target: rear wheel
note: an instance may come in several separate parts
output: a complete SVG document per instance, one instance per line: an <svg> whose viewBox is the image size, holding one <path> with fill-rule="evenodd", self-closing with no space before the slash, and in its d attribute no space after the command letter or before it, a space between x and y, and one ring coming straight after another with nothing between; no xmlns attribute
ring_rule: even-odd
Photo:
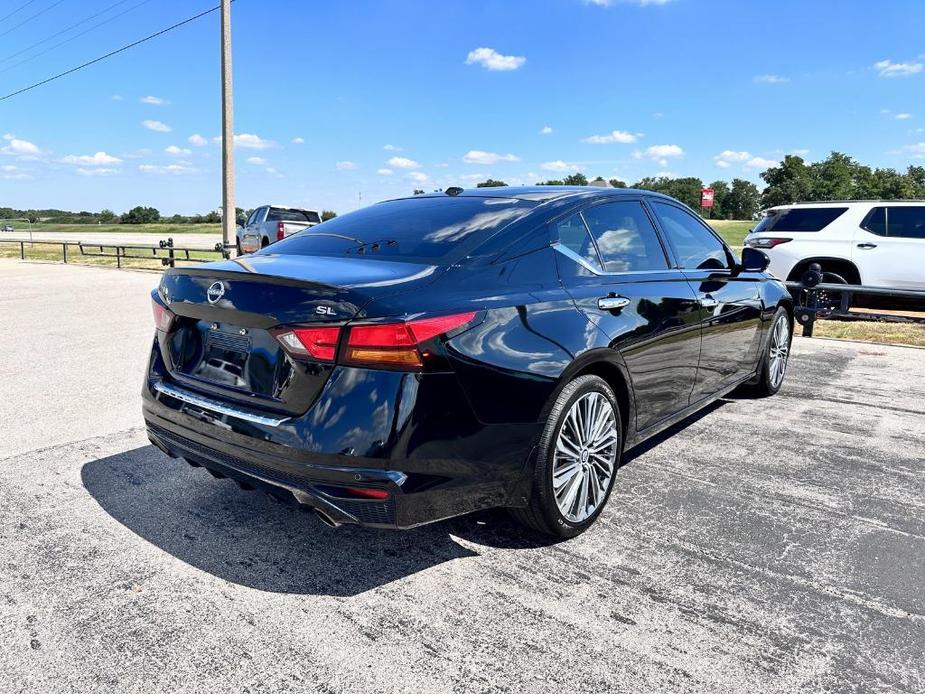
<svg viewBox="0 0 925 694"><path fill-rule="evenodd" d="M761 364L755 381L748 384L745 389L748 394L757 397L766 397L776 394L782 386L786 372L792 340L789 317L785 309L778 308L771 325L767 346L763 355Z"/></svg>
<svg viewBox="0 0 925 694"><path fill-rule="evenodd" d="M605 381L598 376L589 375L576 378L565 386L551 409L541 437L535 466L530 504L525 508L511 510L514 517L522 523L543 533L561 538L575 537L593 524L601 512L611 492L622 449L622 429L619 409L613 391Z"/></svg>

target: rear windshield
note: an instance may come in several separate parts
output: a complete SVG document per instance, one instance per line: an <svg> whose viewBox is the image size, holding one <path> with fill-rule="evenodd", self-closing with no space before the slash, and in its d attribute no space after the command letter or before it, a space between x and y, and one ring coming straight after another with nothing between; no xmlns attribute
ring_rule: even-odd
<svg viewBox="0 0 925 694"><path fill-rule="evenodd" d="M398 200L381 203L329 220L318 226L304 230L272 245L267 252L281 254L335 256L351 255L401 261L440 264L469 252L508 224L526 215L537 203L516 199L445 196Z"/></svg>
<svg viewBox="0 0 925 694"><path fill-rule="evenodd" d="M772 231L787 232L817 232L824 228L847 211L847 207L822 207L818 208L796 208L770 211L755 228L754 232L768 232Z"/></svg>
<svg viewBox="0 0 925 694"><path fill-rule="evenodd" d="M270 208L267 218L268 222L298 222L317 223L321 221L317 212L292 209L278 208Z"/></svg>

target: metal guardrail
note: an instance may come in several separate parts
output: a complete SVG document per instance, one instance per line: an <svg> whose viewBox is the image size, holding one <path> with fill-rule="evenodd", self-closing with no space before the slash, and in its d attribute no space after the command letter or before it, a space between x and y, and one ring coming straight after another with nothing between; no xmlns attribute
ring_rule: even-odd
<svg viewBox="0 0 925 694"><path fill-rule="evenodd" d="M20 245L20 259L27 259L27 249L36 245L49 246L61 246L64 264L69 262L69 249L76 248L81 256L90 257L115 258L117 267L121 268L124 259L159 260L164 267L175 267L176 262L209 262L216 259L228 259L231 253L218 242L213 248L191 248L175 246L172 237L161 241L156 245L110 244L88 244L78 241L39 241L0 239L0 243ZM207 258L193 257L191 253L202 254L215 253L219 258Z"/></svg>
<svg viewBox="0 0 925 694"><path fill-rule="evenodd" d="M890 322L925 323L925 311L899 314L865 309L859 311L853 308L856 296L875 297L918 300L925 309L925 290L907 290L882 287L836 283L822 283L823 275L819 264L812 264L799 281L786 282L787 288L800 290L794 311L796 320L802 327L804 337L812 337L815 321L822 319L849 320L870 320ZM837 302L833 300L832 294L837 295Z"/></svg>

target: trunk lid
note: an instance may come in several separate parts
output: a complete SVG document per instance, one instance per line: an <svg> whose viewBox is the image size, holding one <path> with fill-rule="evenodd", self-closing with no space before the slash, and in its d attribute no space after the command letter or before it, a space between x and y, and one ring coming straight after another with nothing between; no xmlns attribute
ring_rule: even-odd
<svg viewBox="0 0 925 694"><path fill-rule="evenodd" d="M294 415L303 413L316 398L334 367L331 363L297 359L287 353L275 337L276 329L286 326L325 324L338 325L358 317L365 318L364 306L387 295L416 288L433 281L443 268L416 264L368 259L261 254L190 268L176 268L166 271L158 288L159 296L178 317L177 327L168 335L160 334L162 352L170 375L177 383L240 404Z"/></svg>

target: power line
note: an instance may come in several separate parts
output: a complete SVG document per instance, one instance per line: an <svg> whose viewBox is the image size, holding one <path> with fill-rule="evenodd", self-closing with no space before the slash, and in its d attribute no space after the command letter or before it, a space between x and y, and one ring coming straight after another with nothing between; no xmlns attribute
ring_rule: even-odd
<svg viewBox="0 0 925 694"><path fill-rule="evenodd" d="M83 19L57 32L14 53L8 55L0 59L0 64L10 59L28 51L72 30L73 29L106 13L112 9L129 1L127 0L119 0L119 1L94 14Z"/></svg>
<svg viewBox="0 0 925 694"><path fill-rule="evenodd" d="M31 61L89 33L100 27L110 23L142 6L153 0L142 0L142 1L113 16L106 19L64 40L52 45L48 48L0 70L0 73L4 73ZM33 44L30 48L43 43L46 39L36 44ZM8 58L14 56L6 56L0 63L4 62Z"/></svg>
<svg viewBox="0 0 925 694"><path fill-rule="evenodd" d="M37 0L29 0L19 7L0 19L0 23L11 17L26 7L34 3Z"/></svg>
<svg viewBox="0 0 925 694"><path fill-rule="evenodd" d="M220 9L219 5L198 14L136 41L114 50L104 55L58 74L36 83L0 97L1 102L75 72L139 45L207 15Z"/></svg>
<svg viewBox="0 0 925 694"><path fill-rule="evenodd" d="M32 20L44 14L65 1L66 0L58 0L55 3L36 13L2 33L0 33L0 37L5 36L15 30Z"/></svg>

